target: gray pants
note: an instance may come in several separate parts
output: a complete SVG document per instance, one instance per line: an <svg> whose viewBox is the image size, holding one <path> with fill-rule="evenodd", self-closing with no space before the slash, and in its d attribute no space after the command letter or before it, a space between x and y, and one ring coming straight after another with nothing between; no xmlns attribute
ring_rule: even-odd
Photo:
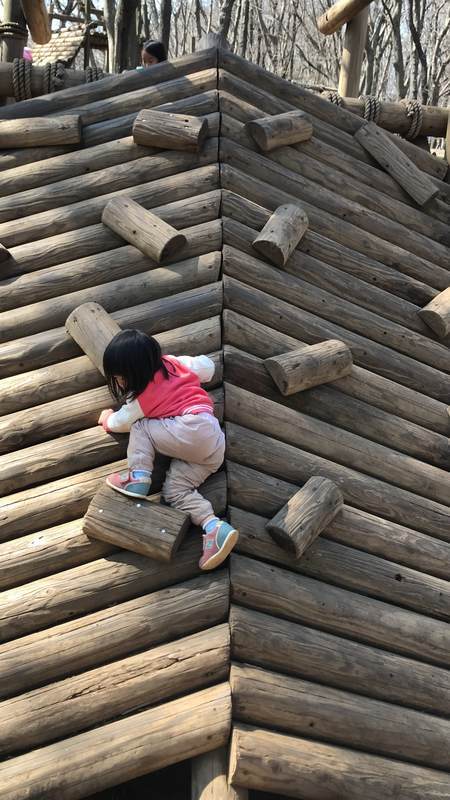
<svg viewBox="0 0 450 800"><path fill-rule="evenodd" d="M201 414L159 419L142 419L134 423L131 428L128 449L128 465L130 470L141 469L152 471L156 452L173 458L162 489L162 494L166 502L172 506L190 514L193 524L201 525L214 516L214 511L210 502L201 496L196 489L213 473L217 471L223 462L225 449L225 438L218 421L212 414L202 413Z"/></svg>

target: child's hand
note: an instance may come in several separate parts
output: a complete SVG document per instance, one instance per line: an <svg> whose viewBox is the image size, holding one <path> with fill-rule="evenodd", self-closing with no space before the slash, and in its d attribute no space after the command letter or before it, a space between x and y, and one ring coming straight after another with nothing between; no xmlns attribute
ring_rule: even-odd
<svg viewBox="0 0 450 800"><path fill-rule="evenodd" d="M107 424L109 417L114 413L112 409L106 409L101 412L97 423L103 427L105 431L109 431Z"/></svg>

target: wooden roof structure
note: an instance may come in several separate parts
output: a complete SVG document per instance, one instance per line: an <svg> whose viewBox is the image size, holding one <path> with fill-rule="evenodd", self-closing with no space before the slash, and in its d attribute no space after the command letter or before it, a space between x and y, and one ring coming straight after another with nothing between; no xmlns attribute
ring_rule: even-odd
<svg viewBox="0 0 450 800"><path fill-rule="evenodd" d="M74 61L79 51L84 45L88 29L87 25L82 24L63 27L57 31L53 32L50 40L46 45L33 45L33 62L37 65L44 65L49 62L63 61L69 65Z"/></svg>
<svg viewBox="0 0 450 800"><path fill-rule="evenodd" d="M132 72L0 109L0 119L76 113L82 117L83 147L55 146L0 153L0 241L11 255L0 263L0 582L1 588L0 703L1 800L73 800L181 760L216 751L231 739L230 776L237 791L222 787L222 798L247 797L247 789L310 800L450 800L450 500L449 447L450 350L422 320L419 310L450 285L450 189L442 163L410 144L394 139L440 192L421 208L354 138L364 120L223 50L212 48L148 70ZM121 326L138 327L157 336L166 353L212 354L218 367L211 389L227 434L227 469L209 479L207 490L218 512L227 511L242 534L227 566L208 574L199 574L200 535L192 531L171 563L165 565L84 536L81 519L105 476L124 463L127 437L107 435L96 423L99 411L110 403L103 378L64 330L65 319L76 306L90 300L101 304ZM312 474L331 478L343 492L345 507L297 563L269 537L264 524ZM176 262L161 268L100 223L103 208L113 194L127 194L185 233L188 243ZM352 349L353 373L333 383L283 398L263 366L265 358L328 339L340 339ZM151 149L134 144L130 129L139 110L153 107L209 118L209 137L199 154ZM275 268L253 249L252 242L275 208L287 202L303 205L310 227L283 269ZM248 120L295 109L306 110L314 126L312 139L261 155L244 127Z"/></svg>

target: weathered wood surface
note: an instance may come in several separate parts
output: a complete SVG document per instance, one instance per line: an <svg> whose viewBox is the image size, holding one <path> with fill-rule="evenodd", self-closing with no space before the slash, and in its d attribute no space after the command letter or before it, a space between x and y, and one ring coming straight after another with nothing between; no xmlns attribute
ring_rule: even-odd
<svg viewBox="0 0 450 800"><path fill-rule="evenodd" d="M0 735L0 752L5 753L30 749L106 722L114 718L166 701L172 697L192 692L227 679L229 670L230 635L228 625L222 624L170 643L158 646L128 657L4 701L0 705L3 723Z"/></svg>
<svg viewBox="0 0 450 800"><path fill-rule="evenodd" d="M229 579L224 572L216 573L210 582L202 576L198 577L198 558L201 552L200 533L187 546L183 546L177 557L177 566L163 566L163 572L172 571L172 580L168 582L156 577L161 565L139 556L129 556L130 574L132 562L136 562L134 570L136 581L139 571L138 562L142 567L146 562L146 570L153 569L155 579L160 581L160 589L147 593L136 585L135 598L73 620L68 608L68 622L51 627L44 623L41 630L15 641L7 642L0 646L0 672L3 677L1 695L6 697L50 682L120 658L162 642L171 640L225 621L228 612L229 592ZM127 566L124 554L111 558L109 581L114 564Z"/></svg>
<svg viewBox="0 0 450 800"><path fill-rule="evenodd" d="M300 402L320 390L320 395L337 389L348 396L365 403L364 413L370 415L370 410L377 414L377 409L397 416L405 421L412 421L427 430L437 432L447 438L450 426L446 403L435 400L367 370L354 366L351 375L337 381L334 387L323 387L319 390L309 390L308 394L295 399ZM236 312L226 308L223 314L225 342L263 359L298 347L305 342L277 330L278 318L268 306L264 306L264 314L258 313L258 302L251 302L252 292L246 292L244 303L242 295L235 292L232 296ZM437 463L446 466L448 453L446 443L441 438L434 440L440 454ZM376 425L370 431L370 438L383 441L375 432ZM423 453L420 449L411 453L423 458ZM263 372L258 369L258 383ZM398 449L404 449L399 440L397 444ZM342 427L353 427L348 422ZM267 324L257 321L258 317ZM364 429L360 429L365 434L369 432ZM411 428L411 442L414 437ZM352 424L358 424L354 418ZM419 440L422 434L418 430ZM265 386L269 387L266 379Z"/></svg>
<svg viewBox="0 0 450 800"><path fill-rule="evenodd" d="M231 605L230 616L232 658L316 682L319 674L324 684L404 706L447 715L450 709L450 676L448 670L429 665L380 649L249 609Z"/></svg>
<svg viewBox="0 0 450 800"><path fill-rule="evenodd" d="M84 519L83 532L88 536L163 562L171 561L177 551L190 524L189 515L170 507L165 507L138 497L134 499L121 494L106 485L94 495Z"/></svg>
<svg viewBox="0 0 450 800"><path fill-rule="evenodd" d="M370 562L374 573L370 579L376 581L376 592L388 592L383 599L396 598L397 603L402 595L401 603L414 605L424 584L424 575L429 574L448 580L450 576L450 544L345 504L342 511L325 530L322 538L380 557L380 561ZM247 513L251 510L270 518L278 509L280 502L286 502L297 489L296 485L227 460L227 481L230 504L248 512L237 512L234 507L233 513ZM248 529L241 533L240 549L244 552L249 548L256 553L260 546L287 564L285 555L271 542L266 534L262 534L261 542L255 540L252 534L251 523L261 526L254 514L244 522ZM421 574L415 576L409 575L412 585L403 581L402 572L396 565L406 566ZM428 612L435 606L428 594L423 602ZM377 568L381 569L380 580L375 576Z"/></svg>
<svg viewBox="0 0 450 800"><path fill-rule="evenodd" d="M343 500L341 492L333 482L319 476L313 476L306 483L300 491L296 492L271 520L266 523L266 528L274 540L285 549L295 553L295 559L300 559L307 549L326 527L343 507Z"/></svg>
<svg viewBox="0 0 450 800"><path fill-rule="evenodd" d="M373 310L383 311L384 315L397 321L401 321L399 313L409 311L408 318L410 327L417 327L412 318L413 310L417 320L417 308L438 294L438 290L423 282L423 276L418 280L359 252L353 250L341 243L337 244L330 239L323 236L319 232L308 229L299 247L299 253L293 253L287 267L287 271L294 270L297 275L301 263L304 277L310 282L336 292L340 273L344 273L341 279L354 287L355 297L361 305L368 304L364 299L363 289L373 305ZM239 236L241 247L245 252L250 252L245 244L252 230L261 228L270 217L270 211L257 204L240 196L234 192L223 190L224 231L226 243L235 246L234 240ZM321 281L320 272L324 270L324 281ZM246 225L242 224L242 218L246 218ZM346 278L345 273L352 277Z"/></svg>
<svg viewBox="0 0 450 800"><path fill-rule="evenodd" d="M450 636L447 623L313 579L239 555L231 555L230 573L232 600L237 603L279 617L325 630L336 635L341 635L443 667L448 667L450 660L449 640Z"/></svg>
<svg viewBox="0 0 450 800"><path fill-rule="evenodd" d="M33 42L40 45L47 44L51 38L51 24L46 5L44 0L21 0L22 7Z"/></svg>
<svg viewBox="0 0 450 800"><path fill-rule="evenodd" d="M93 303L101 305L106 311L110 312L168 296L217 281L220 273L221 253L216 251L180 261L167 267L157 267L135 274L133 268L140 268L136 258L130 257L128 268L131 274L119 279L60 295L55 304L55 298L52 298L0 313L0 341L5 341L51 329L63 324L69 314L82 304ZM61 282L58 274L52 277L52 288L56 289ZM102 260L106 269L107 253L114 267L114 256L107 251ZM75 276L73 270L69 278L74 282ZM115 264L124 260L123 253ZM41 292L45 291L45 287L41 285Z"/></svg>
<svg viewBox="0 0 450 800"><path fill-rule="evenodd" d="M103 364L103 357L105 349L112 339L120 332L121 328L98 303L91 302L79 306L73 310L67 319L65 325L66 331L86 354L99 371L104 375Z"/></svg>
<svg viewBox="0 0 450 800"><path fill-rule="evenodd" d="M324 14L317 18L317 25L320 32L326 35L332 34L336 31L343 25L351 20L362 11L370 4L371 0L340 0L330 7Z"/></svg>
<svg viewBox="0 0 450 800"><path fill-rule="evenodd" d="M184 235L169 225L162 219L146 209L131 199L118 196L109 200L102 213L102 222L128 242L158 263L173 259L187 245Z"/></svg>
<svg viewBox="0 0 450 800"><path fill-rule="evenodd" d="M203 754L192 761L191 770L191 800L248 800L248 793L246 789L234 788L228 784L228 748L220 748L220 749Z"/></svg>
<svg viewBox="0 0 450 800"><path fill-rule="evenodd" d="M362 150L355 141L351 144L354 133L365 123L354 114L340 108L312 92L296 84L286 81L262 68L232 53L222 52L218 53L222 76L231 73L234 83L237 79L249 85L249 102L255 104L255 89L269 93L279 101L283 101L290 106L284 110L299 108L312 116L315 132L319 121L328 128L331 142L342 141L343 149L349 148L361 158ZM447 170L446 165L408 141L400 139L398 145L421 169L436 177L440 181L444 178ZM406 133L410 125L410 121L403 112L403 130L396 125L394 131ZM431 114L426 125L434 128L436 121L435 115ZM248 99L242 91L237 94L243 99ZM224 86L223 77L219 83L220 88ZM387 120L383 123L388 127ZM272 109L267 113L274 113ZM424 126L422 131L428 130Z"/></svg>
<svg viewBox="0 0 450 800"><path fill-rule="evenodd" d="M358 12L354 18L347 22L344 38L338 84L338 94L342 97L355 97L359 95L359 88L361 76L363 58L366 44L369 18L369 8L367 4L365 8Z"/></svg>
<svg viewBox="0 0 450 800"><path fill-rule="evenodd" d="M264 363L282 395L290 395L326 383L332 382L352 372L352 355L350 349L342 342L335 340L328 340L299 350L295 350L266 359Z"/></svg>
<svg viewBox="0 0 450 800"><path fill-rule="evenodd" d="M450 331L450 288L447 288L436 297L422 309L418 313L422 320L436 333L439 338L443 338L449 335Z"/></svg>
<svg viewBox="0 0 450 800"><path fill-rule="evenodd" d="M262 117L248 122L246 128L248 132L262 151L269 152L277 148L311 139L313 132L313 125L309 117L301 111L290 111L269 117Z"/></svg>
<svg viewBox="0 0 450 800"><path fill-rule="evenodd" d="M217 143L209 139L200 155L170 151L165 155L150 157L151 165L143 158L125 165L122 171L117 167L109 168L109 186L102 181L101 170L94 177L97 186L93 196L91 187L89 200L75 200L76 186L71 193L75 202L68 204L62 201L59 207L22 217L20 227L14 219L0 224L0 240L6 247L10 248L41 240L48 237L100 223L104 207L116 192L131 199L152 210L161 205L180 200L218 188ZM107 189L104 194L98 195L98 180ZM116 188L118 184L126 184L121 190ZM123 181L119 180L118 171L122 173Z"/></svg>
<svg viewBox="0 0 450 800"><path fill-rule="evenodd" d="M21 374L21 393L16 393L15 388L17 379L13 377L0 379L0 400L3 413L8 414L52 401L103 385L105 381L87 356L81 356ZM214 316L170 330L154 334L165 354L174 354L195 355L214 352L221 347L220 322L217 312ZM38 423L40 412L36 411Z"/></svg>
<svg viewBox="0 0 450 800"><path fill-rule="evenodd" d="M233 704L233 717L248 724L267 727L300 736L305 736L394 758L405 759L425 766L449 770L450 760L447 744L450 736L450 722L431 715L381 702L270 671L247 666L231 665L230 682Z"/></svg>
<svg viewBox="0 0 450 800"><path fill-rule="evenodd" d="M31 118L27 120L0 120L0 148L23 148L44 146L80 144L81 138L81 121L79 115L68 116Z"/></svg>
<svg viewBox="0 0 450 800"><path fill-rule="evenodd" d="M355 133L355 137L370 154L402 187L421 207L438 195L438 189L434 183L418 169L406 155L398 152L398 149L375 123L369 122L364 125Z"/></svg>
<svg viewBox="0 0 450 800"><path fill-rule="evenodd" d="M208 121L192 116L175 114L168 112L161 112L151 109L144 109L139 112L133 125L133 134L134 142L141 145L165 149L186 150L195 152L200 150L203 145L208 133Z"/></svg>
<svg viewBox="0 0 450 800"><path fill-rule="evenodd" d="M308 225L308 217L299 205L287 204L277 208L261 231L253 242L253 247L264 257L280 268L284 266L306 232Z"/></svg>
<svg viewBox="0 0 450 800"><path fill-rule="evenodd" d="M435 354L446 363L449 357L442 352L444 348L418 335L391 323L385 325L384 320L342 300L337 304L333 302L329 313L321 299L326 299L326 293L315 289L300 281L291 281L290 276L283 274L278 276L275 270L267 274L268 267L260 262L254 272L254 277L245 271L246 285L233 276L238 274L238 257L228 258L228 248L223 282L225 307L242 313L266 324L275 318L277 322L272 322L273 327L308 344L312 344L329 339L339 339L350 347L356 365L386 378L392 379L421 394L430 396L445 403L448 399L450 376L428 364L420 363L411 353L419 351L418 339L427 351L430 347ZM337 314L340 324L323 318L324 312L336 318L334 309L338 309ZM373 339L366 338L369 332L364 332L364 320L369 317L368 323ZM392 348L381 342L383 329ZM403 338L410 339L408 346L403 347ZM246 268L252 264L246 256ZM257 311L249 310L252 304L256 306ZM356 327L362 334L353 332ZM267 283L263 280L266 276L270 279ZM352 376L347 376L344 380L351 380ZM398 351L407 349L408 354ZM374 341L375 335L380 341Z"/></svg>
<svg viewBox="0 0 450 800"><path fill-rule="evenodd" d="M0 243L0 264L2 264L7 261L11 258L11 255L9 251Z"/></svg>
<svg viewBox="0 0 450 800"><path fill-rule="evenodd" d="M387 800L422 800L427 796L442 800L448 800L450 793L448 775L444 772L404 763L352 750L281 734L240 724L233 727L230 757L230 781L255 790L263 790L304 800L316 800L320 797L338 798L344 797L348 800L359 800L363 795L366 800L379 800L381 795Z"/></svg>
<svg viewBox="0 0 450 800"><path fill-rule="evenodd" d="M426 575L418 569L412 569L341 544L328 539L332 524L325 529L324 536L313 542L301 560L293 561L292 554L287 553L275 544L266 528L268 520L259 515L260 510L257 502L248 502L249 487L244 486L242 494L247 493L247 500L238 497L230 482L231 499L253 509L258 513L252 513L230 506L230 517L234 526L240 530L240 539L235 552L270 562L316 579L424 614L446 621L450 621L450 592L447 581ZM262 475L261 492L266 483ZM274 481L270 490L272 495L276 486Z"/></svg>
<svg viewBox="0 0 450 800"><path fill-rule="evenodd" d="M34 752L10 760L2 773L0 787L4 800L13 800L43 793L48 800L77 800L91 793L111 787L185 759L192 758L206 751L225 745L229 737L231 725L231 702L229 684L223 683L218 685L108 724L66 740L64 744L64 769L61 771L61 744L56 743L39 750L39 762Z"/></svg>
<svg viewBox="0 0 450 800"><path fill-rule="evenodd" d="M412 492L390 485L385 482L343 466L272 438L228 422L226 426L228 457L232 460L290 482L298 484L305 481L313 474L319 474L329 478L337 483L343 493L345 502L364 511L416 530L448 541L450 537L450 507L419 496ZM256 411L252 419L256 419Z"/></svg>
<svg viewBox="0 0 450 800"><path fill-rule="evenodd" d="M220 313L222 305L222 283L213 283L208 285L116 311L111 315L120 327L137 327L150 335L171 329L174 325L178 327L198 321L202 318L209 318ZM79 355L80 349L62 327L51 330L0 345L0 368L3 376L14 375L19 371L26 372Z"/></svg>

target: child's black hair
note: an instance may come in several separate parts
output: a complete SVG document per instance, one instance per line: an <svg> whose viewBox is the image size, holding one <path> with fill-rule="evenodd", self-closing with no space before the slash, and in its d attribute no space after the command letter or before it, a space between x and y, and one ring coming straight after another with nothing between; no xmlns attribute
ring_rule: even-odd
<svg viewBox="0 0 450 800"><path fill-rule="evenodd" d="M167 61L167 53L165 45L161 41L153 40L149 40L143 44L142 48L147 54L152 55L158 59L158 62Z"/></svg>
<svg viewBox="0 0 450 800"><path fill-rule="evenodd" d="M143 391L158 371L162 368L165 379L169 377L160 346L156 339L147 335L141 331L133 329L126 329L116 334L106 348L103 357L103 367L108 386L116 401L122 402L126 399L134 399ZM118 385L117 376L123 380L123 386Z"/></svg>

